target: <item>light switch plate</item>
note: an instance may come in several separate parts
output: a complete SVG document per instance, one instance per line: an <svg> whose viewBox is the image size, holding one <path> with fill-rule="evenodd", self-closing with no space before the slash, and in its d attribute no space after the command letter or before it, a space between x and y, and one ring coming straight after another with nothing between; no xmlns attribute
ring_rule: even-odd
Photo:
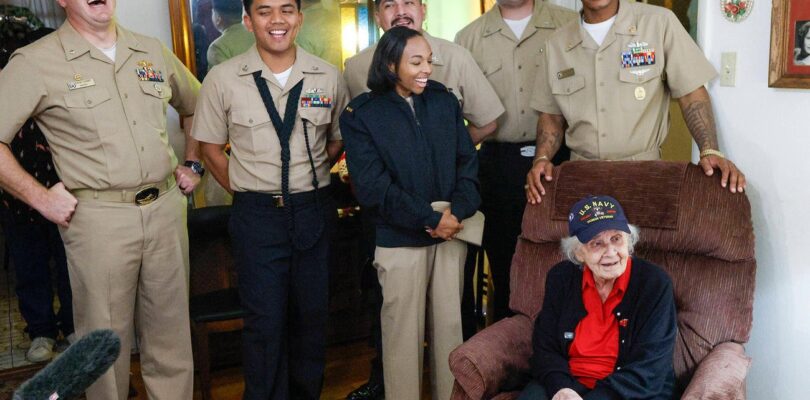
<svg viewBox="0 0 810 400"><path fill-rule="evenodd" d="M736 77L736 68L737 52L723 52L721 56L720 86L731 87L735 87Z"/></svg>

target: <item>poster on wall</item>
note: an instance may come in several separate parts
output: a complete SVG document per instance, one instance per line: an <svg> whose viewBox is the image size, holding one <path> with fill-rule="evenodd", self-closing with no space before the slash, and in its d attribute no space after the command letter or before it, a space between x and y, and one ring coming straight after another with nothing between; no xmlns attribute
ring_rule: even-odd
<svg viewBox="0 0 810 400"><path fill-rule="evenodd" d="M806 0L773 0L769 78L769 86L787 88L810 88L810 3Z"/></svg>

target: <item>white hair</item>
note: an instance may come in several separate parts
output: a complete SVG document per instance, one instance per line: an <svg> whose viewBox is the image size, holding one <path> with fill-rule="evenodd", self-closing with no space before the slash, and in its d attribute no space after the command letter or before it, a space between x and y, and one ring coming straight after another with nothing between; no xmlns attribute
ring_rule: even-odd
<svg viewBox="0 0 810 400"><path fill-rule="evenodd" d="M566 259L579 266L582 263L576 258L576 254L580 247L584 245L576 236L569 236L561 240L561 250ZM639 228L629 223L630 232L629 235L628 252L631 256L633 254L635 244L639 241Z"/></svg>

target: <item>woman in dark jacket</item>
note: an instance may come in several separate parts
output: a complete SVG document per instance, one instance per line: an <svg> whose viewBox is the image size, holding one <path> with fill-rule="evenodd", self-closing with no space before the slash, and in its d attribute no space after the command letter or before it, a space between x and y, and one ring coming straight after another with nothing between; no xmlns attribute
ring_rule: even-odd
<svg viewBox="0 0 810 400"><path fill-rule="evenodd" d="M348 167L358 199L365 211L373 213L376 227L375 263L384 298L381 315L386 396L389 400L420 398L426 303L430 329L431 367L434 400L450 398L453 381L447 361L450 352L462 342L460 304L466 244L454 238L463 228L462 220L473 215L480 204L477 176L477 155L465 126L456 97L440 84L430 80L432 54L429 44L420 34L407 28L397 27L385 32L374 54L367 85L372 91L354 99L340 118L341 131L346 147Z"/></svg>
<svg viewBox="0 0 810 400"><path fill-rule="evenodd" d="M535 322L533 341L534 352L531 362L533 380L518 400L667 400L672 398L674 376L672 363L676 328L676 313L671 281L662 269L642 259L631 257L633 246L638 239L638 230L628 223L618 202L610 196L591 196L576 202L569 215L569 238L562 240L562 250L568 259L552 268L547 276L543 307Z"/></svg>

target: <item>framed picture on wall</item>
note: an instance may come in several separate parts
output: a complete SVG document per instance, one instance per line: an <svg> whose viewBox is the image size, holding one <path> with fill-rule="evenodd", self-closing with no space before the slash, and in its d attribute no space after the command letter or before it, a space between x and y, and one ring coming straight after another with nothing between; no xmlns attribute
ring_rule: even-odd
<svg viewBox="0 0 810 400"><path fill-rule="evenodd" d="M169 0L170 15L174 50L180 60L202 81L209 70L215 65L244 52L254 44L254 39L242 24L242 0ZM304 22L297 36L296 43L305 50L327 61L342 70L343 61L377 40L377 29L373 16L373 0L301 0Z"/></svg>
<svg viewBox="0 0 810 400"><path fill-rule="evenodd" d="M792 88L810 88L810 3L806 0L773 0L770 56L769 87Z"/></svg>

